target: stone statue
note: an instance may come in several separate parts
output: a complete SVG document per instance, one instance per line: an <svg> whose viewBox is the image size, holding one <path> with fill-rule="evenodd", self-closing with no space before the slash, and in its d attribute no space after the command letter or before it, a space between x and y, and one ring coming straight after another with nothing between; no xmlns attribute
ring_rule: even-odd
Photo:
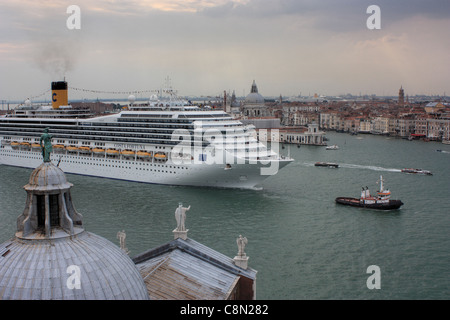
<svg viewBox="0 0 450 320"><path fill-rule="evenodd" d="M238 255L239 257L243 257L246 256L244 249L248 241L246 237L242 237L242 235L239 235L239 238L237 238L238 251Z"/></svg>
<svg viewBox="0 0 450 320"><path fill-rule="evenodd" d="M128 248L127 250L125 241L126 237L126 234L124 230L117 232L117 237L119 240L120 248L127 253L128 253Z"/></svg>
<svg viewBox="0 0 450 320"><path fill-rule="evenodd" d="M182 206L182 203L179 203L179 205L175 211L175 216L177 223L177 228L174 230L179 231L186 231L185 227L186 211L190 210L190 206L186 208Z"/></svg>
<svg viewBox="0 0 450 320"><path fill-rule="evenodd" d="M44 162L50 162L50 155L52 151L52 145L51 141L52 137L48 132L49 130L49 128L45 128L43 133L40 139L40 145L42 150L42 154Z"/></svg>

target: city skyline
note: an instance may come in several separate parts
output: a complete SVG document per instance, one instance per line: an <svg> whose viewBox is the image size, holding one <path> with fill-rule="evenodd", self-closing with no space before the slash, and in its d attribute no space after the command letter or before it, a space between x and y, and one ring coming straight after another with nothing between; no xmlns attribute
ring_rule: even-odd
<svg viewBox="0 0 450 320"><path fill-rule="evenodd" d="M444 68L450 58L450 40L447 35L450 25L450 3L444 0L424 1L355 1L280 1L258 0L229 1L225 0L111 1L77 1L70 3L64 1L38 2L23 0L11 2L0 1L0 100L19 100L39 95L50 89L50 82L66 79L71 87L111 92L144 91L161 88L167 76L180 95L219 95L225 91L236 91L236 96L247 95L254 79L262 96L330 95L365 95L396 96L402 85L406 95L442 95L450 93L450 75ZM366 22L372 15L367 10L372 3L380 7L380 29L369 29ZM72 14L66 10L73 4L80 8L80 29L69 29L67 23ZM69 91L69 98L93 98L82 91Z"/></svg>

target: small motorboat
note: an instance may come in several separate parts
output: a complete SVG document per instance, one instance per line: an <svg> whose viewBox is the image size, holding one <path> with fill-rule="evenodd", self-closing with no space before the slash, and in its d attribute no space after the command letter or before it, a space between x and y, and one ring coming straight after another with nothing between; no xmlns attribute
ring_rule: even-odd
<svg viewBox="0 0 450 320"><path fill-rule="evenodd" d="M328 146L327 145L326 150L337 150L340 148L336 145L330 145L332 146Z"/></svg>
<svg viewBox="0 0 450 320"><path fill-rule="evenodd" d="M401 172L408 173L417 174L428 175L432 175L432 173L430 171L426 170L410 168L405 168L401 170Z"/></svg>
<svg viewBox="0 0 450 320"><path fill-rule="evenodd" d="M391 191L384 189L382 176L380 176L380 191L378 191L376 196L372 196L367 186L364 190L363 186L360 198L339 197L334 200L339 204L367 208L385 210L391 210L400 208L403 204L403 202L399 200L394 200L390 199Z"/></svg>
<svg viewBox="0 0 450 320"><path fill-rule="evenodd" d="M317 162L316 161L315 166L324 167L338 168L340 166L336 163L324 162Z"/></svg>

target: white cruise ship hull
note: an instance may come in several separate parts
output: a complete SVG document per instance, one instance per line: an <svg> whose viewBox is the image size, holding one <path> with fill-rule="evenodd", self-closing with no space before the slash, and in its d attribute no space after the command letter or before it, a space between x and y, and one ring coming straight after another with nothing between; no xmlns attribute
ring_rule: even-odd
<svg viewBox="0 0 450 320"><path fill-rule="evenodd" d="M272 167L275 173L293 160L271 160L270 166L260 162L249 164L234 164L229 168L222 164L174 164L169 161L164 163L119 159L111 159L104 157L73 155L52 153L51 161L67 173L147 183L169 185L214 187L250 189L259 188L261 183L271 175L262 174L261 169ZM14 150L8 146L4 146L0 151L0 164L28 168L35 168L42 163L42 156L40 151L32 151Z"/></svg>
<svg viewBox="0 0 450 320"><path fill-rule="evenodd" d="M173 92L169 89L170 99L150 100L146 103L136 104L132 102L120 112L97 115L93 115L89 109L84 107L74 108L68 104L66 81L52 82L52 105L32 105L30 101L18 107L11 113L0 119L0 164L30 168L36 168L44 161L41 149L43 132L47 133L47 147L52 143L51 161L67 173L157 184L236 188L252 188L259 187L263 180L276 173L293 159L286 159L257 140L254 128L247 126L222 110L214 110L207 106L199 107L173 98Z"/></svg>

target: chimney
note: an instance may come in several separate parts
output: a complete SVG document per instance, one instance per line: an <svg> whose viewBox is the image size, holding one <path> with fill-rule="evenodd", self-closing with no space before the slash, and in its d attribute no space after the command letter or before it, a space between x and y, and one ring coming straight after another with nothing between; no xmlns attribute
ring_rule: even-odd
<svg viewBox="0 0 450 320"><path fill-rule="evenodd" d="M52 90L52 108L57 110L60 106L64 106L68 105L67 81L59 81L57 82L52 82L51 86Z"/></svg>

